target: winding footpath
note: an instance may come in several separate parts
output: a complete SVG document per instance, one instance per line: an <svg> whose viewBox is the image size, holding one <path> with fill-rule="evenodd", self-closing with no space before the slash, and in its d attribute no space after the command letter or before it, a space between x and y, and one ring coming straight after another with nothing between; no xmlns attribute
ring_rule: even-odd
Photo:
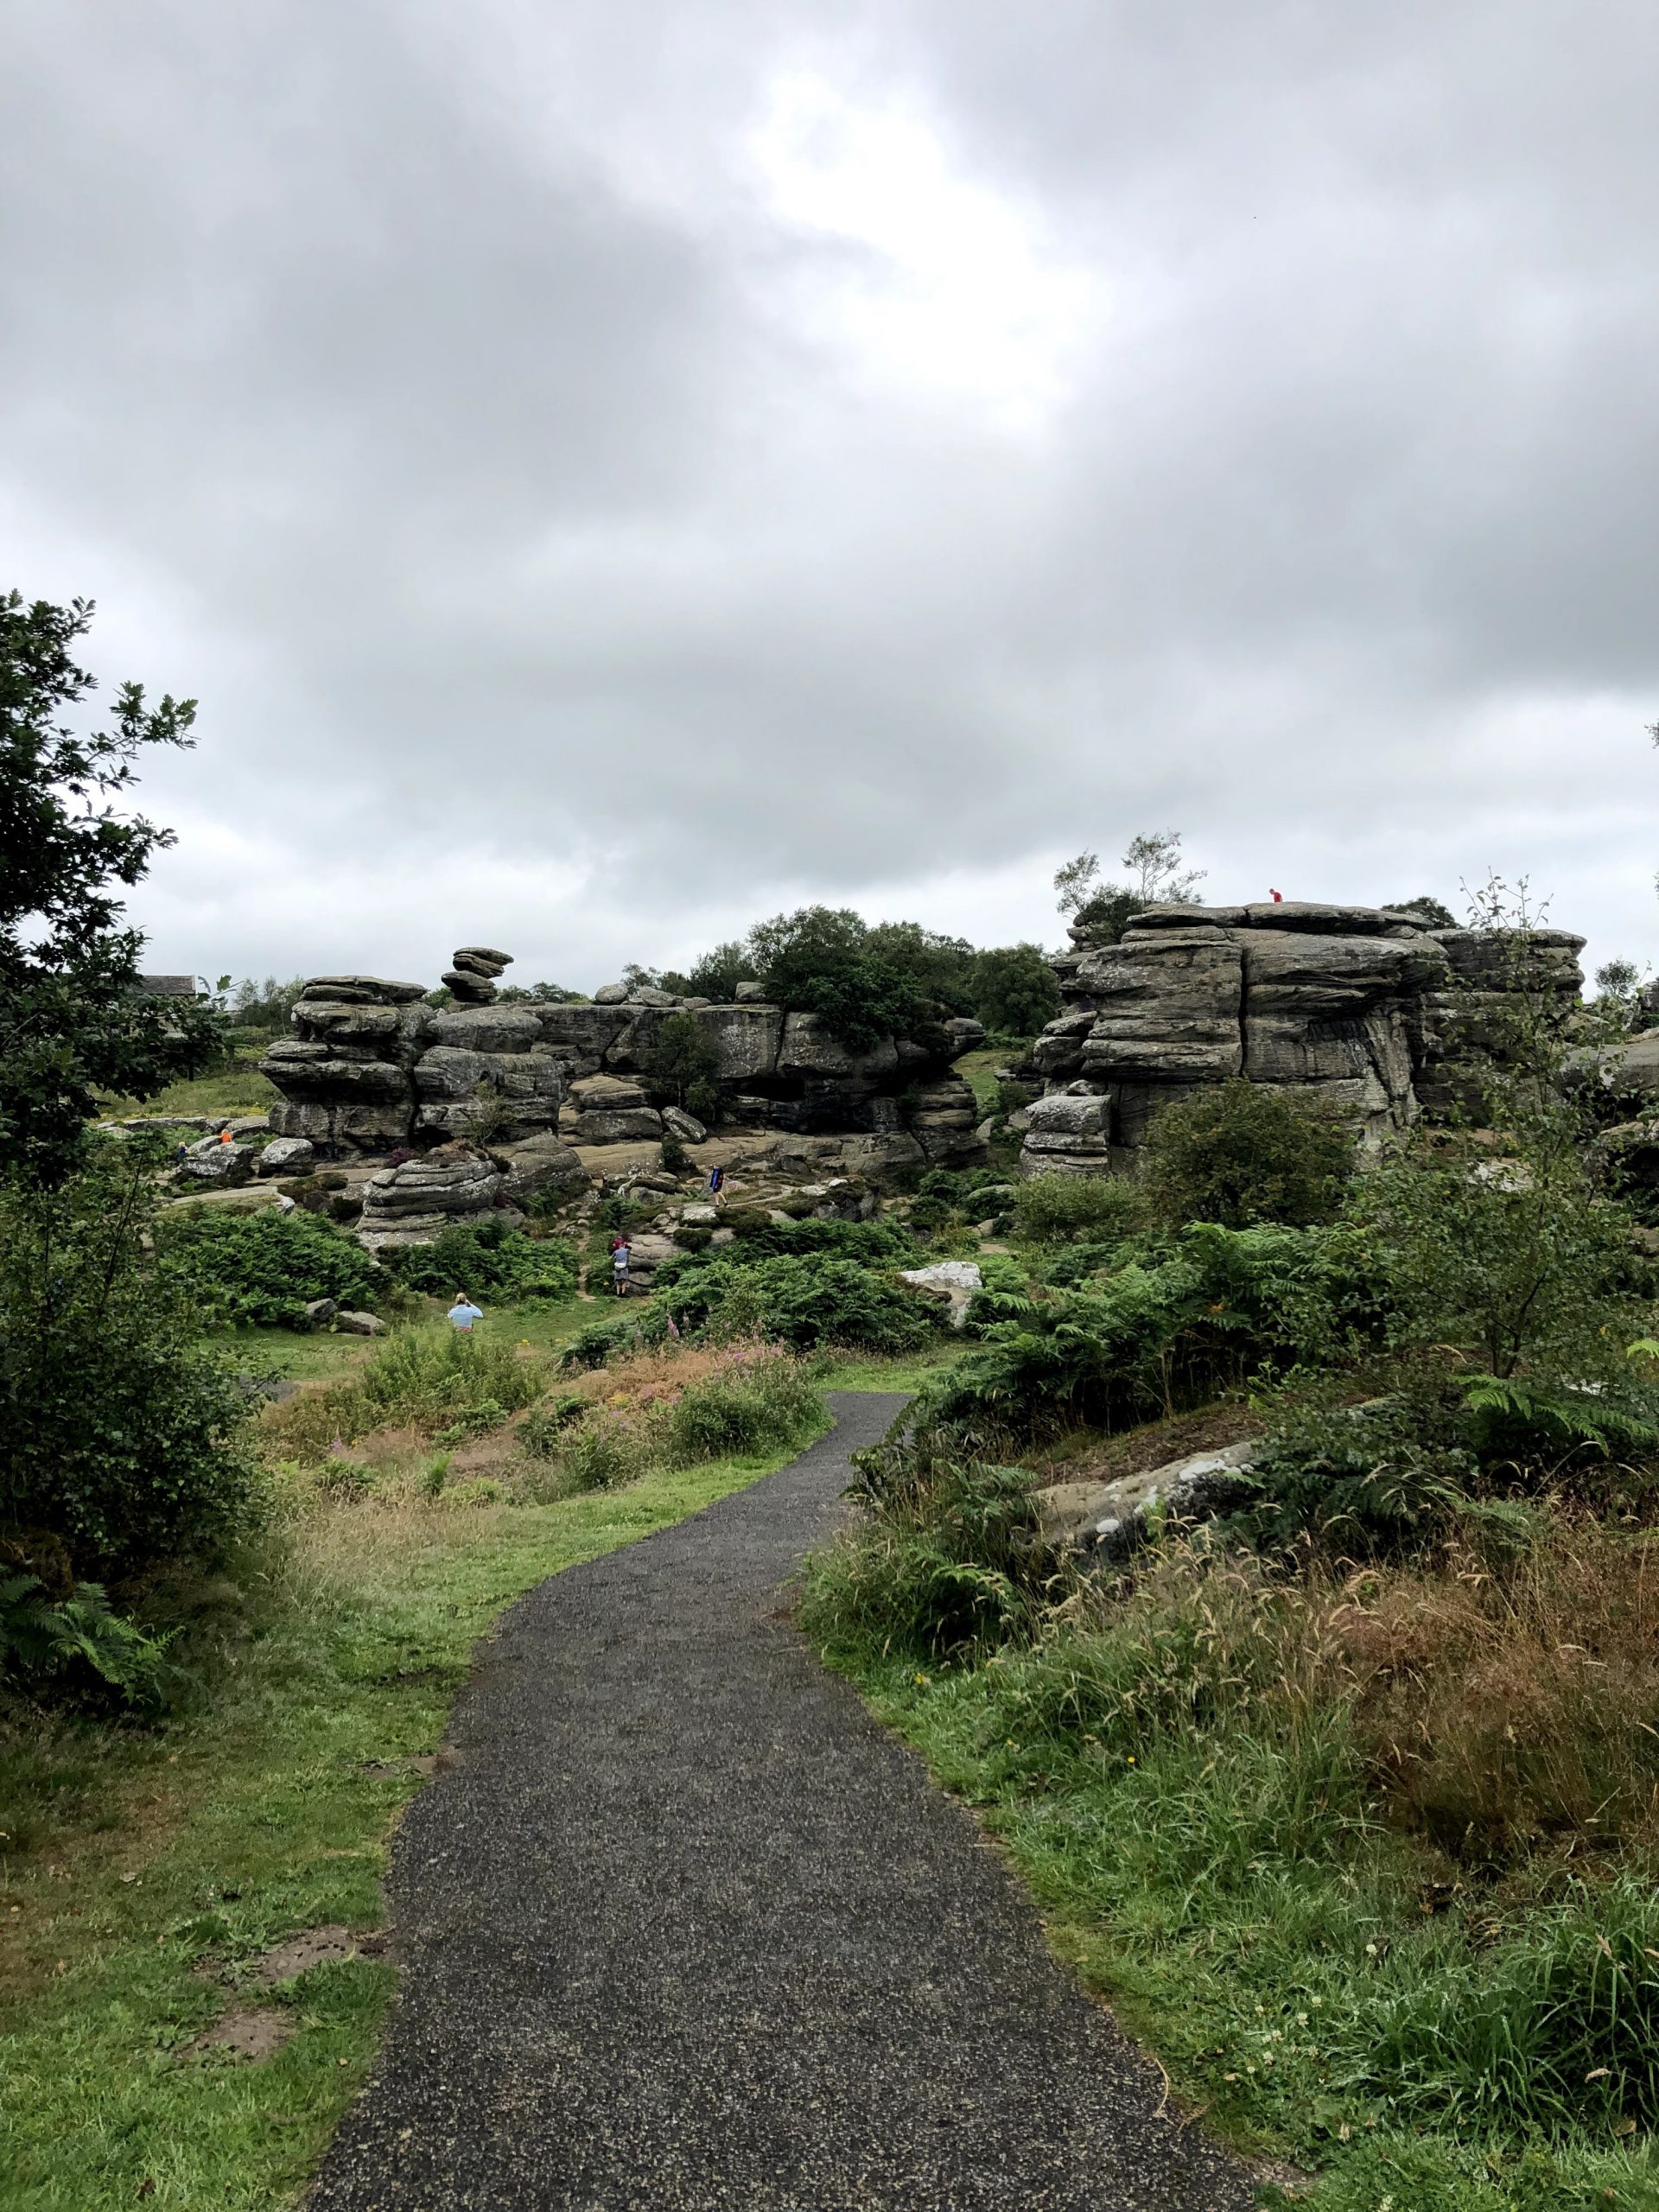
<svg viewBox="0 0 1659 2212"><path fill-rule="evenodd" d="M484 1647L451 1726L457 1758L409 1808L389 1882L402 1980L378 2073L341 2127L308 2200L310 2212L1242 2212L1253 2200L1244 2172L1164 2107L1159 2075L1046 1950L1034 1912L967 1813L931 1786L918 1758L877 1726L790 1626L785 1584L801 1554L832 1529L850 1452L878 1439L904 1400L879 1393L832 1396L837 1427L790 1467L671 1529L551 1579L517 1604Z"/></svg>

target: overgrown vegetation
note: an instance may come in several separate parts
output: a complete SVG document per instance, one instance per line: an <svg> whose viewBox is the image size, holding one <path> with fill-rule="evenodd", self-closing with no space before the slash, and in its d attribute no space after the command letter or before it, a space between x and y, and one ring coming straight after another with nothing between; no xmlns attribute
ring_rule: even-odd
<svg viewBox="0 0 1659 2212"><path fill-rule="evenodd" d="M561 1303L575 1297L579 1267L573 1246L561 1238L528 1236L499 1217L486 1216L474 1222L451 1223L429 1244L409 1247L397 1253L391 1264L397 1280L408 1288L448 1297L464 1290L473 1296L527 1305Z"/></svg>
<svg viewBox="0 0 1659 2212"><path fill-rule="evenodd" d="M1354 1134L1310 1103L1240 1077L1164 1108L1153 1117L1145 1147L1145 1193L1151 1211L1174 1225L1205 1221L1236 1229L1267 1222L1303 1226L1333 1217L1355 1160Z"/></svg>
<svg viewBox="0 0 1659 2212"><path fill-rule="evenodd" d="M219 1325L298 1328L306 1325L308 1302L330 1298L341 1306L373 1310L383 1302L389 1287L386 1272L359 1246L315 1215L302 1211L237 1215L204 1206L173 1206L158 1219L155 1231L158 1287L202 1328Z"/></svg>
<svg viewBox="0 0 1659 2212"><path fill-rule="evenodd" d="M1649 1725L1659 1686L1659 1412L1651 1264L1598 1173L1593 1134L1560 1078L1561 1040L1523 983L1496 1014L1511 1030L1481 1074L1481 1123L1408 1135L1357 1174L1328 1128L1241 1086L1173 1110L1144 1189L1046 1178L1020 1192L1024 1279L992 1278L972 1309L973 1349L924 1389L887 1445L862 1458L858 1520L810 1573L804 1619L822 1646L984 1811L1036 1887L1055 1941L1145 2030L1188 2095L1252 2140L1269 2139L1321 2177L1306 2202L1342 2212L1390 2202L1440 2212L1542 2212L1659 2202L1659 2074L1652 2057L1659 2008L1659 1740ZM1049 1547L1039 1490L1098 1465L1148 1468L1179 1449L1183 1415L1224 1439L1230 1404L1240 1436L1267 1429L1252 1465L1207 1522L1147 1517L1115 1566Z"/></svg>

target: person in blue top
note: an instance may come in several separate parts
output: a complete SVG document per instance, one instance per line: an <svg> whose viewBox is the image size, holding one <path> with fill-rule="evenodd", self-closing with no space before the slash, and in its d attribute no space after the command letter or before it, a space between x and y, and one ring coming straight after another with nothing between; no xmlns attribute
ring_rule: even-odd
<svg viewBox="0 0 1659 2212"><path fill-rule="evenodd" d="M447 1318L456 1329L464 1332L470 1332L475 1322L483 1317L482 1310L471 1302L467 1294L463 1292L457 1294L454 1305L449 1309Z"/></svg>

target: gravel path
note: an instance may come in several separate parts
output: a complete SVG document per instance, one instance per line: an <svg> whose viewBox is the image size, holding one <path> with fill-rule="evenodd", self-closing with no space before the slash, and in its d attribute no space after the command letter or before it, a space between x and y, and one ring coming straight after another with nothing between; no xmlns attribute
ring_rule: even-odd
<svg viewBox="0 0 1659 2212"><path fill-rule="evenodd" d="M309 2202L313 2212L1237 2212L1253 2200L1241 2171L1160 2110L1160 2079L1046 1950L1033 1912L966 1813L931 1786L918 1759L875 1725L790 1627L780 1584L836 1519L849 1451L876 1440L904 1401L881 1393L832 1396L838 1427L789 1468L676 1527L550 1580L514 1606L486 1646L451 1725L458 1758L409 1808L389 1885L403 1974L379 2071L337 2134Z"/></svg>

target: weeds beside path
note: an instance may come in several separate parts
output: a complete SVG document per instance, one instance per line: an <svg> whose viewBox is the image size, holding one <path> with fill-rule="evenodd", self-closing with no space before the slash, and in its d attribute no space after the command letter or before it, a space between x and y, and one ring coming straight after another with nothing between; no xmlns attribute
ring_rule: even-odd
<svg viewBox="0 0 1659 2212"><path fill-rule="evenodd" d="M711 1463L543 1506L467 1508L421 1500L322 1508L305 1529L265 1611L271 1624L213 1694L211 1712L150 1735L66 1728L0 1745L0 2188L4 2212L107 2212L140 2202L186 2212L289 2202L372 2060L392 1980L387 1966L361 1958L321 1964L258 2002L288 2015L293 2039L260 2066L180 2053L231 2005L257 1956L294 1932L331 1923L375 1928L389 1835L435 1749L473 1647L506 1603L545 1577L674 1523L778 1465L780 1454Z"/></svg>

